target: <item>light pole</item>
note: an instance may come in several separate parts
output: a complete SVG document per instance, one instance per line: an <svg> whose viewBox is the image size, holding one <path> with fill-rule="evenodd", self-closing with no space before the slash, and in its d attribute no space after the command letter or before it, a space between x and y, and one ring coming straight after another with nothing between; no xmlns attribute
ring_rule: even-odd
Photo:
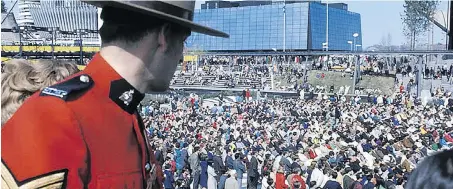
<svg viewBox="0 0 453 189"><path fill-rule="evenodd" d="M47 31L51 32L52 36L51 42L52 42L51 47L52 51L51 54L52 55L52 59L55 59L54 52L54 42L56 39L55 40L56 36L56 32L60 30L59 29L58 27L52 27L47 29L49 30Z"/></svg>
<svg viewBox="0 0 453 189"><path fill-rule="evenodd" d="M354 95L355 95L355 91L357 79L358 75L357 70L359 59L359 55L353 55L355 56L354 65L355 65L354 67L353 82L352 90Z"/></svg>
<svg viewBox="0 0 453 189"><path fill-rule="evenodd" d="M361 47L363 45L358 44L356 45L355 46L355 50L356 52L358 48L356 47Z"/></svg>
<svg viewBox="0 0 453 189"><path fill-rule="evenodd" d="M328 51L328 31L329 19L328 21L329 17L329 4L328 0L327 0L326 5L326 51Z"/></svg>
<svg viewBox="0 0 453 189"><path fill-rule="evenodd" d="M78 34L79 39L80 55L79 54L80 58L80 65L81 65L85 64L83 62L83 49L82 34L86 34L87 31L83 29L77 29L76 28L75 33Z"/></svg>
<svg viewBox="0 0 453 189"><path fill-rule="evenodd" d="M271 60L271 66L270 64L271 70L270 69L271 83L271 90L274 90L274 84L275 86L274 81L274 61ZM277 51L277 49L276 48L272 48L272 51L273 49L276 53Z"/></svg>
<svg viewBox="0 0 453 189"><path fill-rule="evenodd" d="M19 31L19 57L23 58L22 57L23 50L22 43L22 31L25 30L25 27L21 26L17 27L19 28L18 33Z"/></svg>
<svg viewBox="0 0 453 189"><path fill-rule="evenodd" d="M353 41L347 41L348 44L350 44L350 49L351 53L353 51L353 47L352 44L353 46Z"/></svg>
<svg viewBox="0 0 453 189"><path fill-rule="evenodd" d="M284 0L283 3L283 26L284 24L283 31L283 52L285 52L286 48L286 1Z"/></svg>
<svg viewBox="0 0 453 189"><path fill-rule="evenodd" d="M22 33L26 33L23 31L27 31L27 28L23 26L20 26L18 27L19 31L19 57L23 58L22 57L22 53L23 51L22 44Z"/></svg>
<svg viewBox="0 0 453 189"><path fill-rule="evenodd" d="M356 42L356 38L360 35L358 33L354 33L353 35L354 39L354 43L353 41L354 47L354 51L356 51L356 46L355 48Z"/></svg>

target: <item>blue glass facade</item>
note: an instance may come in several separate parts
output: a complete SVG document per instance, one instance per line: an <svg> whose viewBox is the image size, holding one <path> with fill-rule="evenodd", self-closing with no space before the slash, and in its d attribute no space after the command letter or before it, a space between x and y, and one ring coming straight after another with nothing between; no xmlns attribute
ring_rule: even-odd
<svg viewBox="0 0 453 189"><path fill-rule="evenodd" d="M329 37L328 35L329 50L350 50L352 45L347 42L350 41L354 41L353 33L358 33L359 35L356 39L356 44L362 45L361 24L361 19L360 14L351 12L345 10L329 7ZM311 38L310 45L311 49L318 50L322 50L322 43L326 43L326 6L319 3L310 3L310 40ZM357 50L361 50L361 47L357 47Z"/></svg>
<svg viewBox="0 0 453 189"><path fill-rule="evenodd" d="M186 47L190 50L221 51L270 51L273 49L283 50L283 17L284 5L281 3L268 5L241 7L206 9L196 10L194 18L195 22L223 31L230 34L230 38L226 39L195 33L187 40ZM324 5L314 2L303 2L297 3L286 4L286 50L293 50L322 49L322 44L325 40L325 9ZM331 45L330 50L348 50L349 48L346 37L350 34L342 33L355 30L350 28L343 29L343 26L336 25L345 25L346 28L352 25L360 31L360 15L343 10L333 8L329 8L329 41ZM346 39L345 44L334 44ZM334 36L340 33L342 37ZM324 13L321 11L324 6ZM339 18L334 18L338 16L342 16ZM352 21L351 18L357 18Z"/></svg>

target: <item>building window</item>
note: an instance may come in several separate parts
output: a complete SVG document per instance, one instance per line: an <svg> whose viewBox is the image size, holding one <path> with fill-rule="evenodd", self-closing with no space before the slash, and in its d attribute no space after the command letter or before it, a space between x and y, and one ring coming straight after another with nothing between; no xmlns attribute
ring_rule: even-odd
<svg viewBox="0 0 453 189"><path fill-rule="evenodd" d="M64 6L64 1L57 0L56 2L55 0L55 6L60 6L60 7Z"/></svg>

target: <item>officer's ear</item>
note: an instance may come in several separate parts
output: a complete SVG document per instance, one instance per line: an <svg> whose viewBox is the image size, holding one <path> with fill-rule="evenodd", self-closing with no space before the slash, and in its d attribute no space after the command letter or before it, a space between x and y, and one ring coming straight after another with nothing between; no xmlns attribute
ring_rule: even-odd
<svg viewBox="0 0 453 189"><path fill-rule="evenodd" d="M169 49L169 44L171 44L171 29L169 24L163 24L165 25L161 26L158 32L158 44L161 49L165 52Z"/></svg>

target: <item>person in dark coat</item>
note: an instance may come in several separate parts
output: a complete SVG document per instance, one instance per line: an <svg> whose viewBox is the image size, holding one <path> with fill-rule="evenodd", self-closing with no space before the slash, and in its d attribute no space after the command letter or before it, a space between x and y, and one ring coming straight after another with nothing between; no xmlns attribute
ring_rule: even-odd
<svg viewBox="0 0 453 189"><path fill-rule="evenodd" d="M354 179L353 179L348 175L346 174L351 173L352 173L352 169L350 167L346 167L348 168L345 168L344 174L345 174L343 177L343 188L347 189L352 187L352 186L354 183Z"/></svg>
<svg viewBox="0 0 453 189"><path fill-rule="evenodd" d="M328 181L327 181L323 188L324 189L342 189L341 185L336 181L330 180Z"/></svg>
<svg viewBox="0 0 453 189"><path fill-rule="evenodd" d="M166 164L165 166L164 175L165 175L164 186L165 189L173 189L174 187L173 183L174 183L175 180L174 179L172 171L169 169L171 168L170 164Z"/></svg>
<svg viewBox="0 0 453 189"><path fill-rule="evenodd" d="M222 157L220 155L220 151L217 150L215 155L213 157L213 167L217 175L216 178L217 181L219 181L221 174L222 176L221 170L222 170L226 169L224 164L222 160Z"/></svg>
<svg viewBox="0 0 453 189"><path fill-rule="evenodd" d="M197 189L199 186L200 172L201 172L199 156L199 148L200 147L196 146L193 151L194 151L190 156L188 160L189 160L189 163L191 171L193 182L192 181L193 187L193 188Z"/></svg>
<svg viewBox="0 0 453 189"><path fill-rule="evenodd" d="M189 155L188 156L187 146L188 146L186 142L185 144L184 142L183 147L181 150L181 157L183 160L183 167L186 167L186 165L188 161Z"/></svg>
<svg viewBox="0 0 453 189"><path fill-rule="evenodd" d="M158 165L163 166L164 162L164 157L162 151L163 150L158 149L155 151L155 155L156 161L160 164Z"/></svg>
<svg viewBox="0 0 453 189"><path fill-rule="evenodd" d="M236 159L233 164L234 170L236 170L237 176L238 185L241 186L242 184L243 173L247 172L245 166L242 161L243 159L241 154L237 153L235 155L235 159Z"/></svg>
<svg viewBox="0 0 453 189"><path fill-rule="evenodd" d="M221 168L221 174L218 185L217 189L223 189L225 188L225 184L227 179L229 176L228 172L227 171L226 167L225 166L222 170Z"/></svg>
<svg viewBox="0 0 453 189"><path fill-rule="evenodd" d="M232 152L230 151L228 151L227 157L225 159L225 164L228 168L229 169L234 169L233 165L234 161L232 157Z"/></svg>
<svg viewBox="0 0 453 189"><path fill-rule="evenodd" d="M201 154L200 157L200 165L201 169L200 180L200 186L203 188L207 188L208 178L207 167L208 169L207 156L206 154Z"/></svg>
<svg viewBox="0 0 453 189"><path fill-rule="evenodd" d="M291 165L290 161L285 157L288 157L289 153L290 152L286 151L284 152L285 156L282 156L281 161L280 163L283 164L285 173L290 173L291 171Z"/></svg>
<svg viewBox="0 0 453 189"><path fill-rule="evenodd" d="M184 160L182 156L182 152L180 148L180 144L178 143L176 143L175 155L176 169L179 176L182 172L183 167L184 169L185 163L184 165Z"/></svg>
<svg viewBox="0 0 453 189"><path fill-rule="evenodd" d="M324 189L342 189L342 187L340 183L335 180L331 180L327 181L323 188ZM336 172L333 172L332 174L332 178L337 178L337 176L338 176Z"/></svg>
<svg viewBox="0 0 453 189"><path fill-rule="evenodd" d="M248 168L247 173L248 178L247 179L247 188L250 189L257 189L259 176L258 167L258 162L253 153L252 154L249 166L246 168Z"/></svg>

